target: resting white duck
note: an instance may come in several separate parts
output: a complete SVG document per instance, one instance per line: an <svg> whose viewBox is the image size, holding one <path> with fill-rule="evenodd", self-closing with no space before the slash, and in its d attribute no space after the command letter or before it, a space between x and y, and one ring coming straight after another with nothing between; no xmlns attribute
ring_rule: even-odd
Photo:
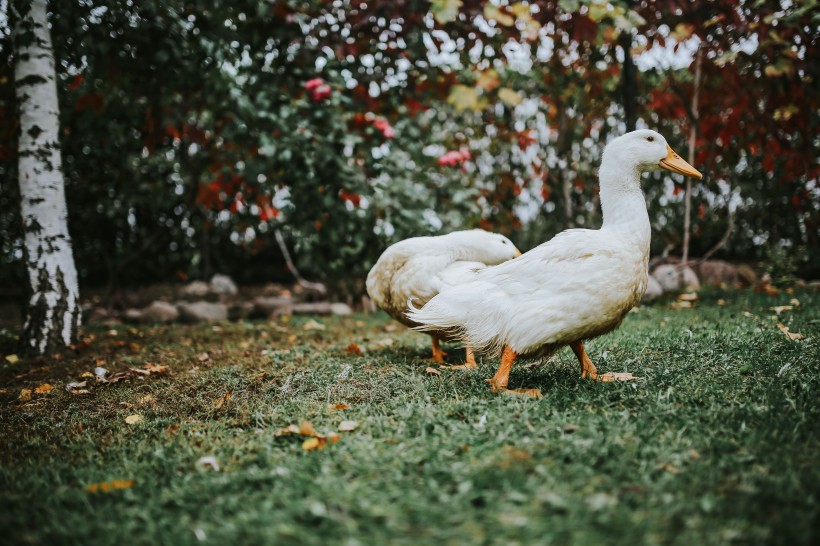
<svg viewBox="0 0 820 546"><path fill-rule="evenodd" d="M700 173L676 154L658 132L638 129L615 139L605 147L599 172L603 224L600 230L578 229L566 230L514 260L478 271L471 281L443 289L422 308L407 313L410 320L421 325L418 329L449 333L475 348L502 354L499 369L489 381L495 391L506 391L512 366L518 356L547 356L566 345L570 346L581 364L582 377L605 381L638 379L629 373L599 373L584 349L584 341L609 332L618 327L630 309L639 303L646 288L651 229L640 179L643 172L665 169L688 176L703 178ZM540 396L538 389L518 389L508 391L535 397Z"/></svg>
<svg viewBox="0 0 820 546"><path fill-rule="evenodd" d="M367 275L366 288L372 300L392 317L405 325L414 327L419 325L406 317L409 299L422 306L444 288L456 286L475 277L476 273L490 265L499 264L522 254L509 239L499 234L477 229L453 232L446 235L410 238L396 243L387 248ZM433 361L442 364L446 355L438 343L453 337L429 327L427 331L432 337ZM458 367L476 368L473 351L467 346L466 363Z"/></svg>

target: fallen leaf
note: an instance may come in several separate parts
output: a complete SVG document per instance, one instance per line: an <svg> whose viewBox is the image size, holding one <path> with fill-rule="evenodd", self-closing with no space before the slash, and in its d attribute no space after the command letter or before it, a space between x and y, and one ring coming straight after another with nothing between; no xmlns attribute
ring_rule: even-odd
<svg viewBox="0 0 820 546"><path fill-rule="evenodd" d="M434 368L430 367L426 367L425 372L426 374L431 375L436 375L440 376L441 372L438 370Z"/></svg>
<svg viewBox="0 0 820 546"><path fill-rule="evenodd" d="M307 420L302 420L299 427L299 434L313 436L317 436L317 432L311 422Z"/></svg>
<svg viewBox="0 0 820 546"><path fill-rule="evenodd" d="M36 394L47 394L51 392L53 388L54 387L50 384L46 383L39 386L35 388L33 392Z"/></svg>
<svg viewBox="0 0 820 546"><path fill-rule="evenodd" d="M778 315L782 312L794 310L794 306L790 305L783 305L781 306L777 306L769 307L768 309L775 312Z"/></svg>
<svg viewBox="0 0 820 546"><path fill-rule="evenodd" d="M347 346L346 351L346 353L352 355L358 356L362 356L363 352L360 346L354 342L352 342Z"/></svg>
<svg viewBox="0 0 820 546"><path fill-rule="evenodd" d="M325 325L313 319L312 319L305 323L302 327L303 330L308 331L323 331L326 329Z"/></svg>
<svg viewBox="0 0 820 546"><path fill-rule="evenodd" d="M151 374L157 374L159 375L167 373L168 367L163 365L159 365L149 362L145 362L145 369Z"/></svg>
<svg viewBox="0 0 820 546"><path fill-rule="evenodd" d="M580 425L571 424L569 424L564 426L562 430L567 433L571 433L575 431L580 429Z"/></svg>
<svg viewBox="0 0 820 546"><path fill-rule="evenodd" d="M678 301L685 301L692 302L697 301L699 297L697 293L691 292L689 293L682 293L677 296Z"/></svg>
<svg viewBox="0 0 820 546"><path fill-rule="evenodd" d="M125 418L125 422L130 425L136 424L142 421L143 421L143 417L139 414L133 414Z"/></svg>
<svg viewBox="0 0 820 546"><path fill-rule="evenodd" d="M726 301L723 299L718 299L717 301L717 305L720 306L724 306L726 305Z"/></svg>
<svg viewBox="0 0 820 546"><path fill-rule="evenodd" d="M316 450L317 449L321 449L325 447L323 442L319 438L315 437L311 437L307 439L302 443L302 449L306 451Z"/></svg>
<svg viewBox="0 0 820 546"><path fill-rule="evenodd" d="M458 17L459 9L462 5L462 0L431 0L431 11L436 21L440 24L445 24L453 21Z"/></svg>
<svg viewBox="0 0 820 546"><path fill-rule="evenodd" d="M287 427L280 428L274 436L279 436L289 434L300 434L300 430L299 426L295 424L292 424Z"/></svg>
<svg viewBox="0 0 820 546"><path fill-rule="evenodd" d="M85 381L81 381L83 382L71 382L67 384L65 388L67 392L71 393L73 390L78 389L82 389L86 387L87 386L87 382Z"/></svg>
<svg viewBox="0 0 820 546"><path fill-rule="evenodd" d="M230 400L232 396L232 391L228 391L221 397L214 400L214 406L216 410L220 410L226 402Z"/></svg>
<svg viewBox="0 0 820 546"><path fill-rule="evenodd" d="M254 381L260 381L264 380L267 375L267 371L263 371L253 376L252 379Z"/></svg>
<svg viewBox="0 0 820 546"><path fill-rule="evenodd" d="M209 468L217 472L221 471L220 470L220 466L216 457L214 456L203 456L196 461L196 466L201 469L205 469Z"/></svg>
<svg viewBox="0 0 820 546"><path fill-rule="evenodd" d="M796 340L800 340L804 338L802 334L790 332L790 328L779 322L778 321L777 327L785 334L787 338L793 341Z"/></svg>
<svg viewBox="0 0 820 546"><path fill-rule="evenodd" d="M211 359L210 355L207 352L204 352L199 354L195 357L201 362L205 362Z"/></svg>
<svg viewBox="0 0 820 546"><path fill-rule="evenodd" d="M99 493L108 493L117 490L127 489L132 487L136 484L134 480L111 480L113 481L96 483L91 484L86 487L86 492L94 494Z"/></svg>
<svg viewBox="0 0 820 546"><path fill-rule="evenodd" d="M328 411L330 412L335 411L339 411L347 409L349 409L350 406L344 403L335 403L337 404L332 404L328 406Z"/></svg>
<svg viewBox="0 0 820 546"><path fill-rule="evenodd" d="M677 301L671 303L670 306L673 309L689 309L694 307L692 302L690 301Z"/></svg>
<svg viewBox="0 0 820 546"><path fill-rule="evenodd" d="M341 432L350 432L354 430L358 427L358 422L350 420L344 420L339 424L338 431Z"/></svg>
<svg viewBox="0 0 820 546"><path fill-rule="evenodd" d="M10 364L15 364L19 361L19 357L16 354L6 355L5 360Z"/></svg>
<svg viewBox="0 0 820 546"><path fill-rule="evenodd" d="M30 389L22 389L18 398L18 400L25 402L26 401L30 401L32 397L32 390Z"/></svg>
<svg viewBox="0 0 820 546"><path fill-rule="evenodd" d="M79 377L84 378L94 378L95 376L93 373L89 372L85 372Z"/></svg>

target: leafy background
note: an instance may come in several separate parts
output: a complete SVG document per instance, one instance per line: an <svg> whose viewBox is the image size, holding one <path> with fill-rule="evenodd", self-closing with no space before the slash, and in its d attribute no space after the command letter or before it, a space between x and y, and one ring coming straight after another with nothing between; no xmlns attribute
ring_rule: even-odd
<svg viewBox="0 0 820 546"><path fill-rule="evenodd" d="M701 256L725 235L730 215L734 228L717 257L770 264L808 277L817 276L820 193L818 186L817 2L811 1L632 1L484 2L455 0L378 2L318 1L85 1L51 3L50 12L60 88L63 159L75 254L83 285L107 285L111 289L152 282L204 278L223 271L246 283L287 278L273 234L281 229L305 275L326 281L340 294L360 294L366 272L387 244L406 237L477 226L503 232L526 250L569 226L599 226L595 169L605 142L634 124L658 129L684 157L691 125L696 127L695 165L707 176L694 187L692 256ZM0 282L13 289L23 286L21 230L17 201L13 61L7 19L0 46ZM682 188L658 173L644 180L653 224L653 253L680 252L683 217ZM691 109L696 57L700 56L702 73L697 116ZM453 166L438 164L445 151L469 150L470 159ZM318 77L331 88L319 98L305 86Z"/></svg>

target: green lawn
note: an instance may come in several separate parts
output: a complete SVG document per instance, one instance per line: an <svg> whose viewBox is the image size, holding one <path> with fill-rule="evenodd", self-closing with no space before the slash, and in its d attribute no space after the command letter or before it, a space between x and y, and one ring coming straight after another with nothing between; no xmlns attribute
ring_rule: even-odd
<svg viewBox="0 0 820 546"><path fill-rule="evenodd" d="M539 387L545 396L539 400L493 395L485 382L497 362L486 358L476 372L450 371L427 375L428 337L394 325L385 315L193 326L92 329L89 345L63 358L0 364L0 536L5 544L508 544L812 544L820 540L820 358L818 296L806 292L770 297L743 292L705 295L694 309L674 309L666 302L631 313L620 330L588 343L587 350L601 371L630 371L643 378L638 384L604 384L581 380L577 363L567 348L549 362L520 361L513 371L510 387ZM150 362L168 366L168 373L96 386L89 394L68 394L64 386L100 364L112 374ZM356 421L356 428L322 450L303 451L304 437L276 432L307 419L321 432L335 431L343 420ZM796 297L800 307L782 312L780 321L806 338L792 342L776 325L770 307L787 304ZM87 492L88 485L113 480L134 480L133 487L107 492ZM55 386L49 394L33 394L31 401L19 401L20 392L46 383ZM215 456L221 470L196 465L203 456ZM449 345L450 358L456 363L464 351ZM324 324L326 330L304 329L311 320ZM364 355L347 350L350 343L359 344ZM331 412L329 405L344 403L350 408ZM143 421L127 424L130 415L140 415ZM8 355L13 340L0 343Z"/></svg>

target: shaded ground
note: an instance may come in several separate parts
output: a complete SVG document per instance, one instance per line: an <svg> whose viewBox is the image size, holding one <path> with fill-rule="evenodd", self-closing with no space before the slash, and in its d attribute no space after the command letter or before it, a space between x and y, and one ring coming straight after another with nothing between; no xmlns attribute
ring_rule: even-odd
<svg viewBox="0 0 820 546"><path fill-rule="evenodd" d="M588 351L601 370L629 371L644 378L639 384L601 384L580 380L578 366L568 349L547 364L523 363L514 369L510 386L540 387L545 398L533 400L492 395L483 379L492 375L495 362L486 358L477 372L427 373L428 338L395 326L383 315L224 324L91 330L88 345L62 359L0 364L0 534L6 543L237 544L443 544L699 544L756 543L807 544L817 541L820 501L819 315L815 294L801 293L773 298L744 293L706 296L693 311L660 304L633 312L619 331L588 343ZM304 451L302 436L276 432L307 419L321 432L336 431L342 421L356 421L356 427L323 450ZM148 361L169 369L105 385L80 375L103 366L110 375L133 367L146 370ZM796 296L801 306L781 312L780 321L806 338L793 342L776 326L770 306L787 305ZM113 480L135 481L111 492L87 492L89 486ZM87 380L90 394L68 394L66 383ZM20 393L47 383L54 389L21 402ZM221 470L196 464L204 456L215 456ZM457 361L464 351L450 346L451 360ZM126 418L135 414L143 420L127 425ZM0 342L8 355L12 339Z"/></svg>

